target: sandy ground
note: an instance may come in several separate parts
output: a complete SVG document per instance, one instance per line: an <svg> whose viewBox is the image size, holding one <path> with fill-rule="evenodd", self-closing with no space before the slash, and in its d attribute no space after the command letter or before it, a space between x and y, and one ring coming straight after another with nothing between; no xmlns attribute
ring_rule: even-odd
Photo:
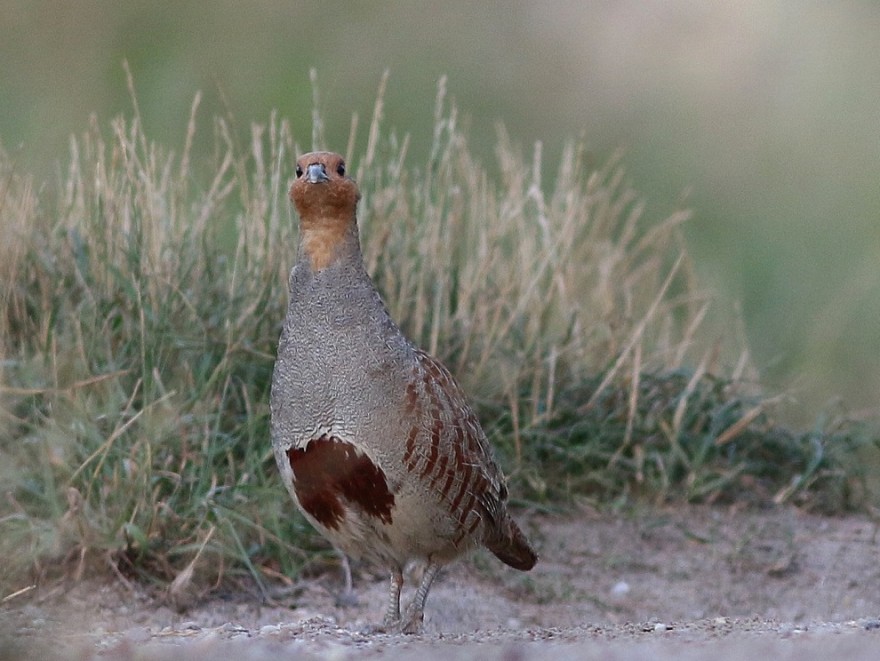
<svg viewBox="0 0 880 661"><path fill-rule="evenodd" d="M448 568L437 581L428 601L424 635L406 636L369 633L369 626L381 620L387 588L385 579L369 567L355 567L355 604L340 605L341 581L338 573L324 575L275 592L270 606L243 595L207 598L180 614L142 588L129 589L120 583L83 582L62 594L31 595L11 600L3 608L0 658L219 659L315 658L476 659L701 659L777 658L782 659L880 659L880 537L875 523L861 517L823 518L788 509L755 512L710 508L686 507L604 516L588 511L563 516L520 516L542 555L538 566L527 575L506 568L484 553Z"/></svg>

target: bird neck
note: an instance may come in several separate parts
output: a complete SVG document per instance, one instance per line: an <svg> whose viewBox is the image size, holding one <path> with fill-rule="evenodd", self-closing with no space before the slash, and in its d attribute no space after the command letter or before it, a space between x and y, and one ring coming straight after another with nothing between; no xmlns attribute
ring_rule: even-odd
<svg viewBox="0 0 880 661"><path fill-rule="evenodd" d="M359 242L356 219L325 218L321 219L302 220L300 226L300 259L307 259L313 272L319 271L342 259L347 259L360 254Z"/></svg>

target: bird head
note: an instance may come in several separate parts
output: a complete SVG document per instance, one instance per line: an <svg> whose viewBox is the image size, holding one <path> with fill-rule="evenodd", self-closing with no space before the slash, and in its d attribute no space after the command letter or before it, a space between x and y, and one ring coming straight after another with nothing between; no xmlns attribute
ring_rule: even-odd
<svg viewBox="0 0 880 661"><path fill-rule="evenodd" d="M296 177L291 186L289 195L300 217L300 240L304 254L315 271L325 268L340 256L340 247L347 241L354 241L357 245L356 208L360 195L356 182L346 175L345 163L340 155L329 152L312 152L299 157L296 166Z"/></svg>
<svg viewBox="0 0 880 661"><path fill-rule="evenodd" d="M312 152L299 157L296 166L296 178L290 187L290 198L295 206L304 226L325 222L351 222L354 217L356 205L360 197L356 183L346 175L345 163L341 155L330 152Z"/></svg>

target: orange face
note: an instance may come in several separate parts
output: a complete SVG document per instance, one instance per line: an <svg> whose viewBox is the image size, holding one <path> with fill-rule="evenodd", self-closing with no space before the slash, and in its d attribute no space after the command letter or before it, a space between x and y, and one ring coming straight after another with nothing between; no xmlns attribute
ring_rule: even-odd
<svg viewBox="0 0 880 661"><path fill-rule="evenodd" d="M338 248L352 233L352 226L356 225L356 208L360 195L354 180L346 176L345 163L340 155L329 152L313 152L299 157L296 168L296 178L290 189L290 199L294 204L300 217L301 243L314 271L322 270L331 264L338 253Z"/></svg>
<svg viewBox="0 0 880 661"><path fill-rule="evenodd" d="M360 196L357 186L351 178L347 177L344 160L340 155L330 152L312 152L302 156L297 160L296 171L296 178L290 189L290 198L297 210L305 227L317 222L341 220L347 223L353 218L357 202Z"/></svg>

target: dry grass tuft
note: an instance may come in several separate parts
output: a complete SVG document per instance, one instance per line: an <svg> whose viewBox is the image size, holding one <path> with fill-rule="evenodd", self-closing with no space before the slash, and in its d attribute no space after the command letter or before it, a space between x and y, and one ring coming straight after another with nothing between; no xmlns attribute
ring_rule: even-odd
<svg viewBox="0 0 880 661"><path fill-rule="evenodd" d="M114 120L107 133L95 122L71 142L68 167L52 189L16 172L8 157L0 154L0 437L0 470L5 495L0 516L0 551L9 559L0 570L1 598L58 574L76 577L97 566L127 581L137 578L170 585L169 600L184 601L222 579L264 591L266 579L288 581L314 559L313 536L290 506L275 473L268 438L268 388L295 243L295 223L285 195L298 147L286 123L273 115L266 125L253 125L244 149L223 119L214 119L215 155L204 160L191 153L199 99L197 95L181 153L170 152L146 138L135 100L132 118ZM640 223L641 203L625 183L618 157L594 172L587 167L582 145L569 144L549 185L539 143L528 160L499 129L497 180L475 159L440 83L431 156L420 169L407 165L407 139L383 130L381 90L364 154L354 154L356 120L346 149L363 193L360 215L366 260L393 313L410 335L450 364L476 401L520 492L533 501L584 496L604 501L630 497L714 500L756 491L781 501L803 499L823 485L833 508L844 505L855 470L841 471L832 450L855 441L853 435L793 434L772 426L768 401L746 396L739 371L726 371L700 330L709 302L695 281L679 230L689 215L684 210L649 228ZM312 147L324 147L320 119L316 114Z"/></svg>

